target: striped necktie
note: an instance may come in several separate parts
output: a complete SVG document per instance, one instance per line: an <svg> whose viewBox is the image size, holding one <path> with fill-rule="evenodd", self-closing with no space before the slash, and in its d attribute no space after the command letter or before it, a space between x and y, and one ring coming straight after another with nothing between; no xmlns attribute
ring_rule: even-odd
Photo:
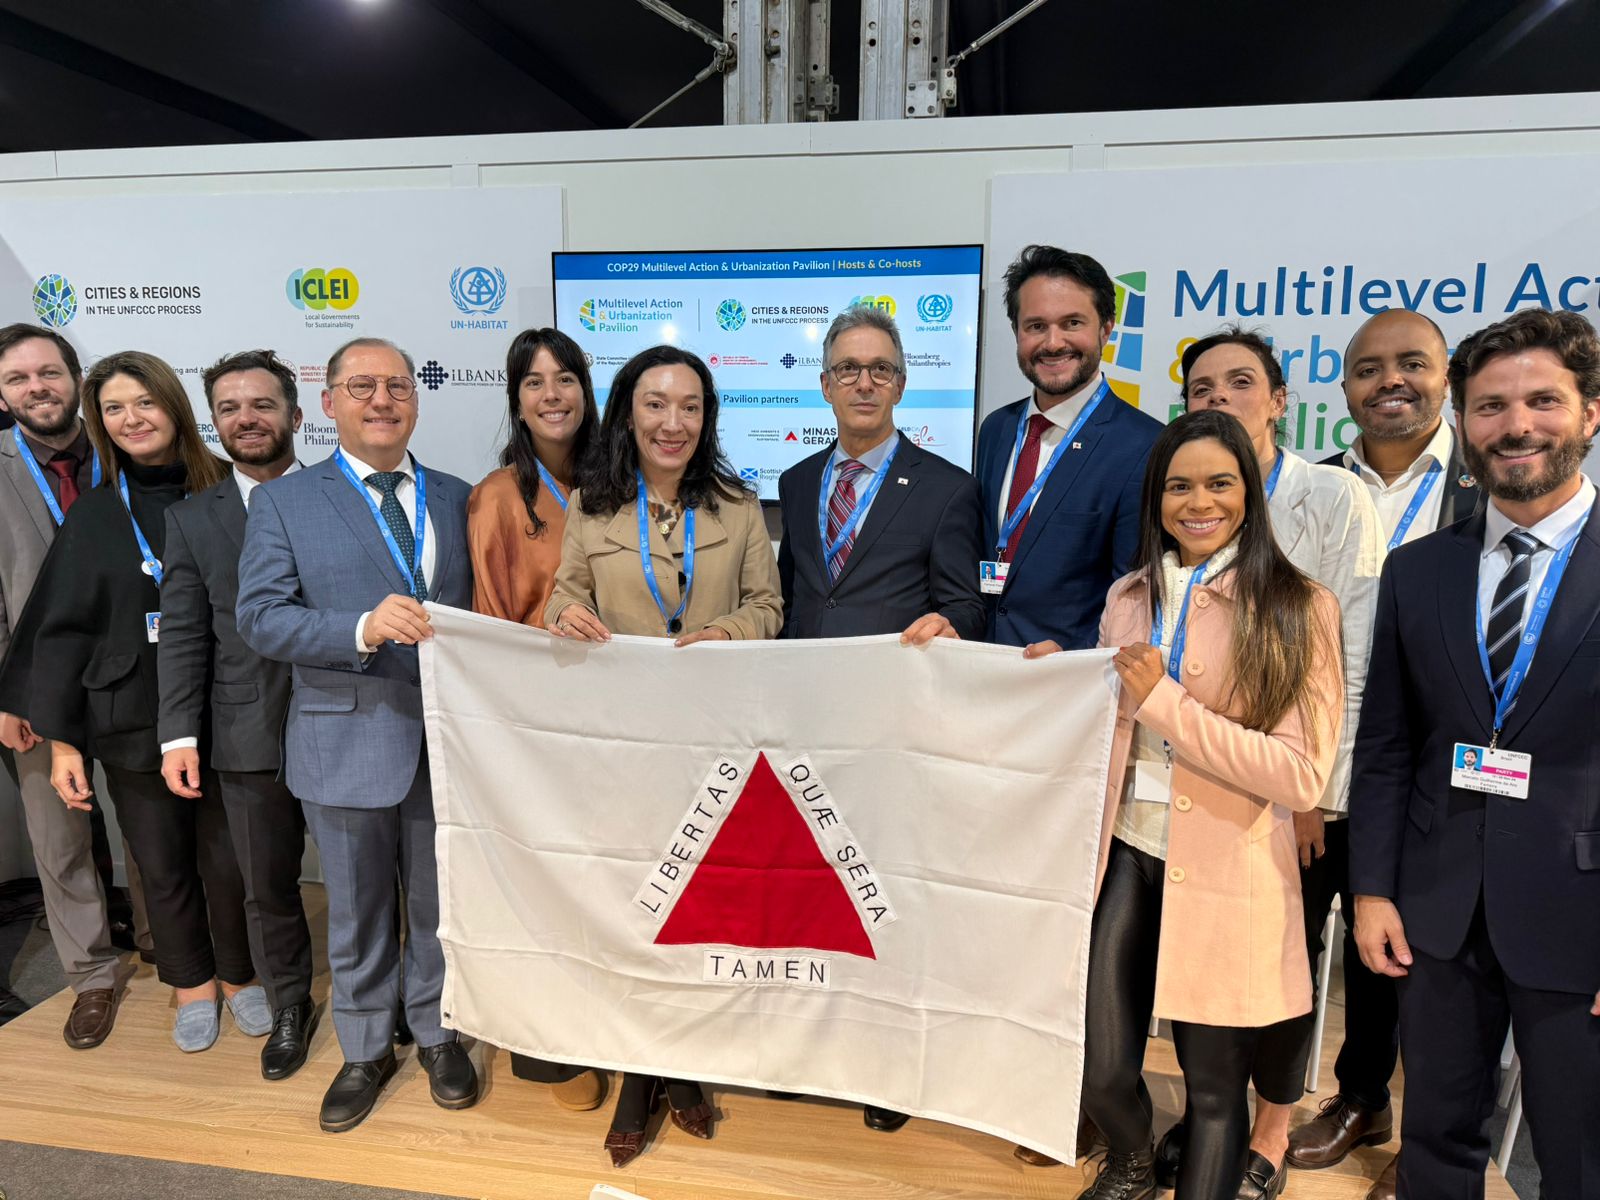
<svg viewBox="0 0 1600 1200"><path fill-rule="evenodd" d="M865 465L851 458L838 464L836 482L829 503L827 540L830 546L837 540L841 531L855 509L856 502L855 479L866 470ZM853 546L855 534L853 533L828 565L832 580L837 580Z"/></svg>
<svg viewBox="0 0 1600 1200"><path fill-rule="evenodd" d="M1543 546L1539 539L1518 527L1507 532L1502 541L1512 553L1511 565L1495 589L1492 606L1486 622L1485 638L1495 693L1499 693L1512 666L1520 641L1526 597L1530 584L1533 555Z"/></svg>

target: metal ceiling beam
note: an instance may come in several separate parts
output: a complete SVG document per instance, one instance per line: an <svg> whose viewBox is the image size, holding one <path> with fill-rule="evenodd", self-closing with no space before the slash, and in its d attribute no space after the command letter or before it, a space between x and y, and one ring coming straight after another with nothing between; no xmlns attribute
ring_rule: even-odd
<svg viewBox="0 0 1600 1200"><path fill-rule="evenodd" d="M595 128L612 129L626 127L630 122L605 100L561 67L559 55L537 43L474 0L428 0L432 7L450 19L505 62L525 75L537 89Z"/></svg>
<svg viewBox="0 0 1600 1200"><path fill-rule="evenodd" d="M261 141L308 141L311 135L248 107L184 83L24 17L0 9L0 43L79 75L91 78L129 94Z"/></svg>

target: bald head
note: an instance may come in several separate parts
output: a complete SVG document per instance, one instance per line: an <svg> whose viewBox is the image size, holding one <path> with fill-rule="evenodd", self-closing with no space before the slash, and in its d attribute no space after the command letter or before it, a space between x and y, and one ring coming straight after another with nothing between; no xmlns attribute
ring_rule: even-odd
<svg viewBox="0 0 1600 1200"><path fill-rule="evenodd" d="M1437 323L1420 313L1399 309L1375 314L1360 327L1346 349L1342 385L1352 419L1359 425L1365 438L1380 440L1412 438L1435 428L1447 393L1448 345Z"/></svg>

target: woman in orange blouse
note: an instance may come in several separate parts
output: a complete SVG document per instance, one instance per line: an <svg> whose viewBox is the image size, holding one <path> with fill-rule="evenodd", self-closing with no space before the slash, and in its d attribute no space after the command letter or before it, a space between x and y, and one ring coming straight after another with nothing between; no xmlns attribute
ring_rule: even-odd
<svg viewBox="0 0 1600 1200"><path fill-rule="evenodd" d="M521 331L508 350L506 374L509 406L509 436L500 456L501 465L475 488L469 500L468 532L474 579L474 611L540 628L559 564L572 472L598 426L598 413L584 353L570 337L550 327ZM512 1054L512 1071L520 1078L551 1084L554 1098L566 1108L581 1111L597 1107L602 1098L602 1081L594 1070Z"/></svg>

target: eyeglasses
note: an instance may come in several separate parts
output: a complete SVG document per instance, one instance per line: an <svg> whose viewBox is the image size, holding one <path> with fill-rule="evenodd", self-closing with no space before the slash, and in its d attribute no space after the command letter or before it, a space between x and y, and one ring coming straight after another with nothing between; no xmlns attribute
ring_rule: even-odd
<svg viewBox="0 0 1600 1200"><path fill-rule="evenodd" d="M364 401L373 398L380 378L369 375L354 375L332 386L345 388L353 399ZM410 376L387 376L382 378L389 396L396 401L405 401L411 399L416 393L416 383Z"/></svg>
<svg viewBox="0 0 1600 1200"><path fill-rule="evenodd" d="M904 372L898 365L881 360L865 365L850 361L834 364L826 369L841 386L847 386L857 382L864 369L875 384L888 385Z"/></svg>

